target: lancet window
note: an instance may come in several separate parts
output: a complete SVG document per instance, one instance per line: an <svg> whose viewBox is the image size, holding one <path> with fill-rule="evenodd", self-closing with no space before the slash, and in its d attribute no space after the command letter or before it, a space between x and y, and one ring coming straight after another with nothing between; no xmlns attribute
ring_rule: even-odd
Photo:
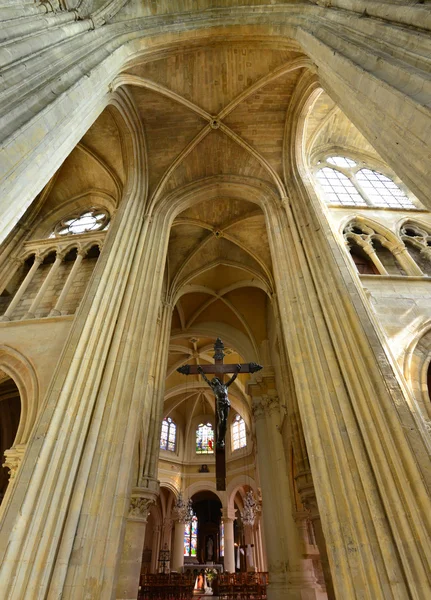
<svg viewBox="0 0 431 600"><path fill-rule="evenodd" d="M390 178L382 173L371 169L363 161L353 160L344 156L330 156L318 161L315 171L315 177L327 203L340 206L351 206L402 209L413 209L417 207L405 191Z"/></svg>
<svg viewBox="0 0 431 600"><path fill-rule="evenodd" d="M232 448L234 451L245 447L247 443L246 438L246 428L244 420L238 413L234 419L232 426Z"/></svg>
<svg viewBox="0 0 431 600"><path fill-rule="evenodd" d="M160 449L175 452L176 448L176 437L177 427L174 421L170 417L166 417L168 418L163 419L161 432L160 443Z"/></svg>
<svg viewBox="0 0 431 600"><path fill-rule="evenodd" d="M196 431L196 454L213 454L214 450L214 432L211 423L200 423Z"/></svg>
<svg viewBox="0 0 431 600"><path fill-rule="evenodd" d="M190 523L186 523L185 527L184 540L184 556L195 557L197 556L197 547L198 525L198 520L195 514Z"/></svg>
<svg viewBox="0 0 431 600"><path fill-rule="evenodd" d="M222 520L220 527L220 556L223 557L224 557L224 524Z"/></svg>

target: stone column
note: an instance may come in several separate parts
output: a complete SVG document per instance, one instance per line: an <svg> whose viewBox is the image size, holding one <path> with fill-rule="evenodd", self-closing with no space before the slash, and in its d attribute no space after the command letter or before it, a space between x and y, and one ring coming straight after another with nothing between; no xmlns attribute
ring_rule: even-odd
<svg viewBox="0 0 431 600"><path fill-rule="evenodd" d="M1 319L3 321L10 321L13 313L31 282L36 272L41 264L43 260L40 255L35 255L34 262L32 266L18 289L13 298L7 309Z"/></svg>
<svg viewBox="0 0 431 600"><path fill-rule="evenodd" d="M388 273L386 269L380 260L372 244L368 243L361 247L364 251L369 257L379 272L379 273L383 275L387 275Z"/></svg>
<svg viewBox="0 0 431 600"><path fill-rule="evenodd" d="M320 516L317 505L317 501L314 496L314 502L310 497L308 504L311 514L311 519L317 546L319 550L321 566L328 600L335 600L335 594L333 584L326 543L322 527Z"/></svg>
<svg viewBox="0 0 431 600"><path fill-rule="evenodd" d="M87 250L79 250L71 270L69 274L59 297L54 307L51 311L49 315L50 317L55 316L60 316L63 305L73 283L81 264L87 253Z"/></svg>
<svg viewBox="0 0 431 600"><path fill-rule="evenodd" d="M10 282L16 274L19 268L23 265L24 261L23 259L18 259L11 256L6 260L8 269L4 276L3 281L0 286L0 293L4 292Z"/></svg>
<svg viewBox="0 0 431 600"><path fill-rule="evenodd" d="M266 550L264 546L263 522L261 518L259 521L258 530L259 556L260 554L260 570L266 572L268 569L267 565Z"/></svg>
<svg viewBox="0 0 431 600"><path fill-rule="evenodd" d="M406 247L404 246L399 246L390 248L393 254L398 262L406 273L406 275L415 276L424 276L423 272L409 253Z"/></svg>
<svg viewBox="0 0 431 600"><path fill-rule="evenodd" d="M179 519L176 519L174 523L174 540L173 547L171 555L171 570L178 572L182 572L184 564L184 543L185 523Z"/></svg>
<svg viewBox="0 0 431 600"><path fill-rule="evenodd" d="M319 551L319 556L328 600L335 600L335 596L328 556L326 543L321 524L311 470L310 466L301 423L297 408L296 397L292 394L290 400L291 408L291 412L289 420L295 467L295 478L299 495L304 506L309 512L313 526L316 543Z"/></svg>
<svg viewBox="0 0 431 600"><path fill-rule="evenodd" d="M235 560L234 537L234 529L235 511L230 509L222 509L222 521L224 525L224 571L231 573L235 573Z"/></svg>
<svg viewBox="0 0 431 600"><path fill-rule="evenodd" d="M146 214L145 185L145 145L141 123L127 95L119 92L115 101L119 111L125 115L128 126L124 136L129 164L124 196L110 228L93 276L77 311L31 437L8 504L0 524L0 597L18 600L27 593L29 581L41 597L81 600L87 597L112 598L115 594L128 513L137 445L141 422L150 416L145 400L153 357L170 224L165 214Z"/></svg>
<svg viewBox="0 0 431 600"><path fill-rule="evenodd" d="M244 525L244 537L245 549L246 565L247 571L253 572L256 571L256 563L255 548L253 532L253 527L250 525Z"/></svg>
<svg viewBox="0 0 431 600"><path fill-rule="evenodd" d="M57 272L61 264L65 254L61 252L57 252L55 261L52 265L41 286L28 311L24 316L23 320L35 318L35 314L38 307L44 296L47 289L50 284L54 279Z"/></svg>
<svg viewBox="0 0 431 600"><path fill-rule="evenodd" d="M416 426L390 357L385 351L363 297L359 294L343 259L339 243L333 236L319 201L305 190L300 174L295 166L293 197L267 211L267 229L271 250L276 259L273 263L283 343L287 350L304 431L329 558L336 597L358 599L362 590L368 590L367 597L391 599L413 596L425 599L431 591L429 578L430 566L429 535L417 536L414 531L429 531L429 500L425 480L427 472L420 463L427 452L423 437ZM311 223L315 233L304 240ZM292 107L292 119L299 114ZM391 525L397 523L396 536Z"/></svg>
<svg viewBox="0 0 431 600"><path fill-rule="evenodd" d="M161 547L170 551L171 553L171 561L172 559L172 550L171 546L172 538L172 531L174 523L172 519L167 516L164 520L162 528L162 542Z"/></svg>
<svg viewBox="0 0 431 600"><path fill-rule="evenodd" d="M322 592L316 581L311 560L302 558L302 550L296 525L293 516L293 506L286 462L280 429L279 403L273 375L255 376L249 384L248 390L252 397L252 404L256 427L257 459L262 491L263 508L262 515L265 527L265 537L269 576L268 600L314 600L322 598Z"/></svg>
<svg viewBox="0 0 431 600"><path fill-rule="evenodd" d="M156 341L155 361L152 367L153 376L152 381L152 386L149 390L148 402L150 407L150 415L143 421L142 436L143 445L145 444L146 451L142 467L143 476L142 481L144 485L151 487L157 479L157 467L160 449L160 439L163 411L167 362L169 351L169 342L173 305L163 300L159 308L158 323L158 335Z"/></svg>
<svg viewBox="0 0 431 600"><path fill-rule="evenodd" d="M158 569L158 559L161 542L161 526L157 525L154 529L154 537L152 546L151 567L151 573L157 573Z"/></svg>
<svg viewBox="0 0 431 600"><path fill-rule="evenodd" d="M156 501L156 495L151 491L139 488L135 488L132 493L129 514L127 518L125 535L116 596L117 600L137 600L140 578L146 527L150 506Z"/></svg>

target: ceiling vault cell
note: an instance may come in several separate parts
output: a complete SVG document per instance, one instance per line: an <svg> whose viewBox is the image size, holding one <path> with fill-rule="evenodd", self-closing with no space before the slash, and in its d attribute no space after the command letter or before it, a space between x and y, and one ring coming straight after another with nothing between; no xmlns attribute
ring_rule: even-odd
<svg viewBox="0 0 431 600"><path fill-rule="evenodd" d="M153 206L161 197L166 188L168 182L178 168L210 133L216 130L221 132L235 143L260 164L270 180L275 184L280 197L286 197L285 186L280 176L266 157L251 143L224 121L237 108L266 87L288 74L299 70L313 67L312 63L307 57L296 56L286 62L274 68L273 64L268 65L270 72L261 76L232 98L228 100L224 107L212 114L187 97L187 86L185 82L182 89L175 91L159 82L153 81L151 77L125 72L115 78L112 84L112 90L116 90L125 86L136 89L140 89L157 94L183 107L204 121L201 128L176 154L166 168L152 192L150 201ZM289 100L289 95L285 98L286 110ZM140 69L152 68L144 64ZM134 67L135 72L140 67ZM216 137L214 143L219 143ZM145 113L143 119L145 124ZM205 162L204 157L201 162Z"/></svg>

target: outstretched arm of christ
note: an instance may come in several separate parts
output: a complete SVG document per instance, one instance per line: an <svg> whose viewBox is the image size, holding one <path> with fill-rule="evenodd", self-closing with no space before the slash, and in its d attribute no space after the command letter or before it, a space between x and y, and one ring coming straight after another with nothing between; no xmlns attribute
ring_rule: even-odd
<svg viewBox="0 0 431 600"><path fill-rule="evenodd" d="M226 387L228 387L234 382L242 368L240 364L238 364L236 365L237 369L236 373L232 376L226 384Z"/></svg>
<svg viewBox="0 0 431 600"><path fill-rule="evenodd" d="M210 387L211 387L211 383L203 371L202 367L200 366L197 367L198 372L202 375L203 378Z"/></svg>

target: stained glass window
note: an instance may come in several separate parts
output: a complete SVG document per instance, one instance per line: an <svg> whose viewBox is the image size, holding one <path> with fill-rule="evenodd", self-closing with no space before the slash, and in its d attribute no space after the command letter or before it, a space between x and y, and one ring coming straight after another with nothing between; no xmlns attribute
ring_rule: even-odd
<svg viewBox="0 0 431 600"><path fill-rule="evenodd" d="M378 172L365 168L356 173L356 178L362 188L374 206L380 207L399 208L415 208L414 204L398 186L389 178Z"/></svg>
<svg viewBox="0 0 431 600"><path fill-rule="evenodd" d="M242 417L238 413L233 421L232 430L232 446L234 451L242 448L246 446L246 430L245 423Z"/></svg>
<svg viewBox="0 0 431 600"><path fill-rule="evenodd" d="M184 542L184 556L188 556L197 557L197 545L198 523L198 518L194 515L191 522L185 525Z"/></svg>
<svg viewBox="0 0 431 600"><path fill-rule="evenodd" d="M174 421L169 417L164 419L163 418L162 426L160 442L160 449L175 452L176 446L176 425Z"/></svg>
<svg viewBox="0 0 431 600"><path fill-rule="evenodd" d="M213 454L214 436L214 432L211 423L204 424L202 422L198 427L196 431L196 454Z"/></svg>
<svg viewBox="0 0 431 600"><path fill-rule="evenodd" d="M222 521L220 529L220 556L223 557L224 555L224 524Z"/></svg>

